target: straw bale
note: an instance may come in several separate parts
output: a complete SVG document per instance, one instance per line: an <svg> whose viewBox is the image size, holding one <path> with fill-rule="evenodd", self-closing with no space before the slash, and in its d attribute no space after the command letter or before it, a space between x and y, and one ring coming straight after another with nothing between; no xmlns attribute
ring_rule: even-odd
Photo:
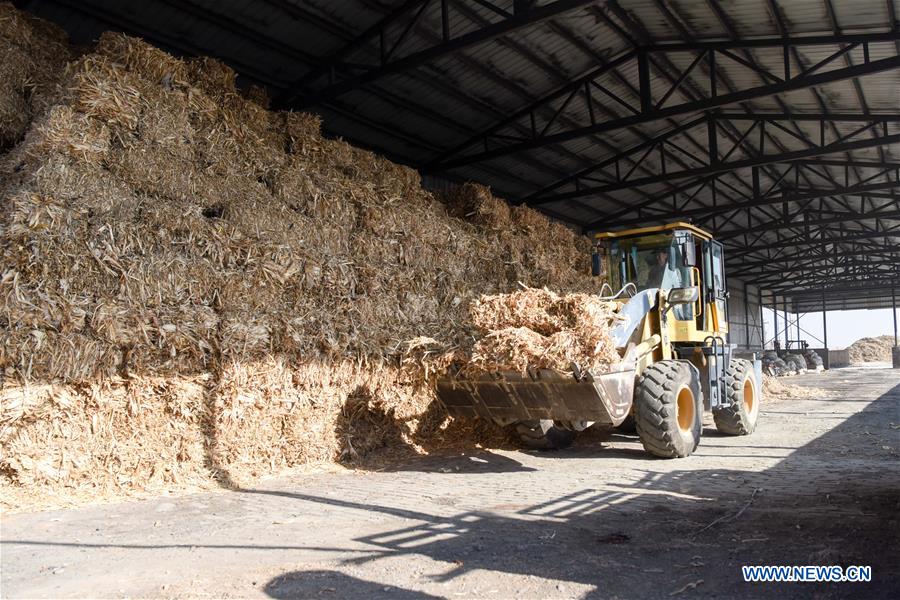
<svg viewBox="0 0 900 600"><path fill-rule="evenodd" d="M264 109L269 109L270 105L270 99L266 88L258 85L251 84L243 90L243 95L247 100L251 101Z"/></svg>
<svg viewBox="0 0 900 600"><path fill-rule="evenodd" d="M152 82L171 88L189 86L188 66L181 60L165 52L134 37L112 32L104 32L100 37L93 51L97 55L107 57L120 64L130 72L139 73Z"/></svg>
<svg viewBox="0 0 900 600"><path fill-rule="evenodd" d="M64 105L56 105L34 123L23 146L32 159L44 160L55 154L67 155L76 160L93 165L100 165L109 152L111 145L111 135L108 126L83 114L75 111L71 107Z"/></svg>
<svg viewBox="0 0 900 600"><path fill-rule="evenodd" d="M136 129L144 107L137 76L130 72L122 65L106 57L94 55L88 55L67 66L66 92L73 97L74 109L92 118L111 126L117 126L130 133Z"/></svg>
<svg viewBox="0 0 900 600"><path fill-rule="evenodd" d="M32 119L46 108L55 86L70 55L66 35L59 27L32 17L26 13L17 11L10 2L0 2L0 55L4 56L0 64L0 150L17 142L25 132Z"/></svg>
<svg viewBox="0 0 900 600"><path fill-rule="evenodd" d="M509 206L504 200L494 197L487 186L469 182L453 188L442 194L442 200L446 204L451 215L468 221L485 228L498 230L511 227L511 211Z"/></svg>
<svg viewBox="0 0 900 600"><path fill-rule="evenodd" d="M226 365L218 382L214 414L214 447L213 460L220 465L226 465L230 476L239 479L257 476L265 472L272 472L297 464L330 459L334 452L334 445L327 442L329 437L328 425L322 413L328 411L328 405L316 405L303 387L295 384L293 371L284 359L271 357L260 362L232 362ZM331 413L336 412L338 408L332 407Z"/></svg>
<svg viewBox="0 0 900 600"><path fill-rule="evenodd" d="M0 89L0 146L10 145L15 142L27 127L31 119L29 113L29 107L26 99L22 93L16 90L6 89Z"/></svg>
<svg viewBox="0 0 900 600"><path fill-rule="evenodd" d="M110 379L84 387L46 385L4 388L2 392L2 425L0 435L5 451L0 463L1 477L16 485L60 490L65 489L89 488L97 495L125 489L165 489L190 483L198 478L204 455L204 443L201 425L206 385L206 375L191 378Z"/></svg>
<svg viewBox="0 0 900 600"><path fill-rule="evenodd" d="M224 96L237 93L235 71L221 61L208 57L199 57L186 62L186 67L191 83L212 97Z"/></svg>
<svg viewBox="0 0 900 600"><path fill-rule="evenodd" d="M311 113L291 112L283 112L281 116L283 123L282 127L286 137L285 146L289 153L304 155L310 150L314 150L321 140L321 118L317 115Z"/></svg>
<svg viewBox="0 0 900 600"><path fill-rule="evenodd" d="M271 356L259 362L232 362L225 367L217 386L215 417L215 460L226 468L230 477L234 482L248 481L261 475L300 465L335 459L354 460L375 449L391 444L407 444L431 397L419 395L417 387L403 384L396 369L388 367L364 367L345 361L325 367L316 363L289 364L284 357Z"/></svg>
<svg viewBox="0 0 900 600"><path fill-rule="evenodd" d="M510 208L510 217L514 226L529 233L539 235L546 235L550 233L546 230L552 222L544 215L523 205L519 205Z"/></svg>
<svg viewBox="0 0 900 600"><path fill-rule="evenodd" d="M67 381L86 381L96 378L109 378L119 374L122 361L121 350L115 345L90 335L78 333L59 334L52 330L36 328L27 330L17 327L5 330L0 335L3 346L0 350L0 367L8 378L24 381L43 381L49 378Z"/></svg>

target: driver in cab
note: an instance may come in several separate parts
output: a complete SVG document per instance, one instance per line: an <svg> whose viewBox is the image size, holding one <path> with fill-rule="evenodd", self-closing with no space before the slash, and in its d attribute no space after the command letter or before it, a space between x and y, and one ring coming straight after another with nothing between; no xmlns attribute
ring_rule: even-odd
<svg viewBox="0 0 900 600"><path fill-rule="evenodd" d="M659 247L654 252L654 263L650 269L648 275L645 285L646 288L655 287L667 289L671 289L681 287L681 278L679 272L669 264L670 250L668 247Z"/></svg>

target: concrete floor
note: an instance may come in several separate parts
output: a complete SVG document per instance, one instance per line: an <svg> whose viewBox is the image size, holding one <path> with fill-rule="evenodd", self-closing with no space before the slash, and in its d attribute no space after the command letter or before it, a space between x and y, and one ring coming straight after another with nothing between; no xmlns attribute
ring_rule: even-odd
<svg viewBox="0 0 900 600"><path fill-rule="evenodd" d="M699 451L687 460L660 460L647 457L634 437L597 435L567 451L551 453L472 452L412 459L386 470L348 471L269 480L243 492L221 492L3 517L0 539L3 597L108 597L523 598L820 597L900 597L900 370L855 368L793 378L790 382L828 389L829 397L765 403L758 431L748 438L723 437L707 426ZM872 565L873 583L751 584L741 581L741 564Z"/></svg>

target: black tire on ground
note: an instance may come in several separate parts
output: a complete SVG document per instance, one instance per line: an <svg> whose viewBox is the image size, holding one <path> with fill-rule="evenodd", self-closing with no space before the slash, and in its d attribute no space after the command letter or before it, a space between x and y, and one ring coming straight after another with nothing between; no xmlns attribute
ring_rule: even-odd
<svg viewBox="0 0 900 600"><path fill-rule="evenodd" d="M749 435L755 430L759 415L761 394L755 377L752 362L741 359L732 359L725 374L726 386L726 401L731 402L731 406L713 411L714 422L718 431L730 435Z"/></svg>
<svg viewBox="0 0 900 600"><path fill-rule="evenodd" d="M681 361L660 361L645 369L636 384L634 414L637 432L645 450L658 457L672 458L689 456L699 444L702 428L703 398L698 375L688 363Z"/></svg>
<svg viewBox="0 0 900 600"><path fill-rule="evenodd" d="M529 448L543 450L562 449L571 445L575 439L577 432L558 425L551 420L541 420L539 421L524 421L516 424L515 429L523 445Z"/></svg>
<svg viewBox="0 0 900 600"><path fill-rule="evenodd" d="M622 433L626 434L633 435L637 433L635 418L633 412L626 417L624 421L617 426L616 425L616 430Z"/></svg>

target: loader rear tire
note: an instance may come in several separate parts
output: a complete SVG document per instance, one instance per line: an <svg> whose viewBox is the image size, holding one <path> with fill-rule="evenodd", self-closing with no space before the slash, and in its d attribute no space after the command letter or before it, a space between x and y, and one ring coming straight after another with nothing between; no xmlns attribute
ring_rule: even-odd
<svg viewBox="0 0 900 600"><path fill-rule="evenodd" d="M726 400L730 406L712 411L716 427L719 432L730 435L749 435L755 430L759 415L761 395L757 385L752 362L741 359L732 359L725 374L726 390Z"/></svg>
<svg viewBox="0 0 900 600"><path fill-rule="evenodd" d="M689 364L682 361L660 361L644 370L636 385L634 412L637 433L645 450L655 456L665 458L687 457L698 447L702 430L703 399L698 374Z"/></svg>
<svg viewBox="0 0 900 600"><path fill-rule="evenodd" d="M529 448L543 450L563 449L571 445L575 439L577 432L561 426L550 420L540 420L538 421L524 421L516 424L515 428L522 444Z"/></svg>

